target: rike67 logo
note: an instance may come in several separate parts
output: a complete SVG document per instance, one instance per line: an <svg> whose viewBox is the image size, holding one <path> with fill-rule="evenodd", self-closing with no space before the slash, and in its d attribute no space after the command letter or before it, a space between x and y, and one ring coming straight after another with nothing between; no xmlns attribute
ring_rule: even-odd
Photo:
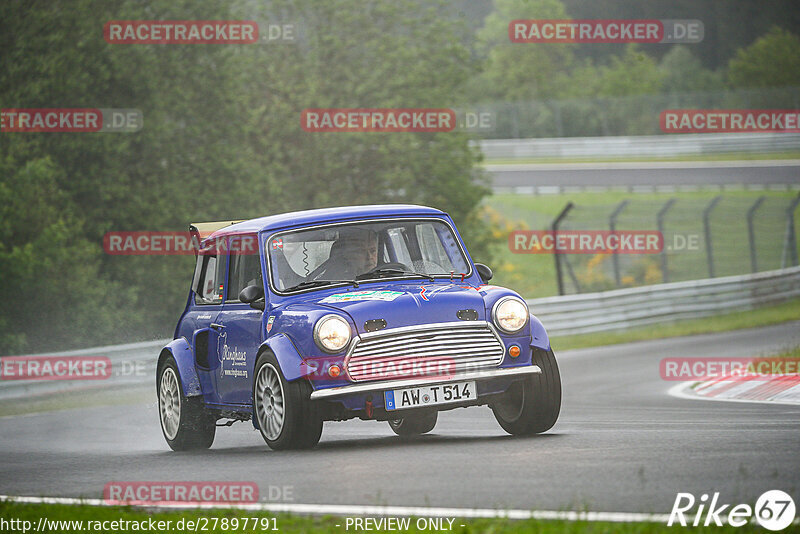
<svg viewBox="0 0 800 534"><path fill-rule="evenodd" d="M795 504L791 496L780 490L770 490L762 494L757 500L754 507L747 504L739 504L735 506L719 503L719 492L715 492L709 501L709 494L702 494L698 501L692 493L678 493L666 526L672 526L677 523L683 526L721 526L725 523L734 527L740 527L753 520L766 529L773 531L783 530L793 523L796 512ZM696 503L697 509L693 511Z"/></svg>

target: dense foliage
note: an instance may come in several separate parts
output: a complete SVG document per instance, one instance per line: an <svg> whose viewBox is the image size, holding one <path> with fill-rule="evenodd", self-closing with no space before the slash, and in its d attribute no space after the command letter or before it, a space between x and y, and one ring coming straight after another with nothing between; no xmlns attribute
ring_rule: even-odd
<svg viewBox="0 0 800 534"><path fill-rule="evenodd" d="M61 349L168 336L185 301L193 258L177 256L110 256L102 253L102 235L111 230L183 230L190 221L243 218L312 207L383 202L411 202L435 206L452 213L475 259L487 260L489 234L478 209L488 191L467 133L307 133L300 128L299 113L308 107L462 107L482 101L606 97L798 84L796 21L779 10L786 2L771 3L754 26L743 20L741 34L706 34L726 55L720 62L687 46L607 47L598 55L576 46L510 46L505 35L510 18L594 17L587 3L565 0L497 0L491 14L483 2L344 0L333 2L298 0L219 2L210 0L53 0L46 2L0 2L0 105L4 108L134 108L143 111L144 128L136 133L0 133L0 273L7 303L0 312L0 354ZM106 43L101 32L105 21L141 19L185 20L202 19L297 23L303 29L297 43L246 45L127 45ZM639 2L618 2L596 17L644 17ZM591 119L565 113L560 119L592 128ZM746 42L754 27L763 28L764 37ZM780 67L769 68L763 58L775 59ZM705 18L684 14L670 18Z"/></svg>

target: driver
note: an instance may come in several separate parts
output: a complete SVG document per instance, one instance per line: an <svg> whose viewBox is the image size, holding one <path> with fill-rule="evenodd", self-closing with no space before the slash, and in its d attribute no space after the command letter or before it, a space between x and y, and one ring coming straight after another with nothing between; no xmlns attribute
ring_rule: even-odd
<svg viewBox="0 0 800 534"><path fill-rule="evenodd" d="M337 278L352 279L375 268L378 262L378 242L377 233L368 229L349 229L340 235L339 239L332 245L330 258L333 262Z"/></svg>

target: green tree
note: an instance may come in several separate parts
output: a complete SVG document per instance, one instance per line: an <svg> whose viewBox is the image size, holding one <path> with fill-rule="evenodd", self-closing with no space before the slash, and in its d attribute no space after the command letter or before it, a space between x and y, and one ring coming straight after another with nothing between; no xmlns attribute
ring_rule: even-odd
<svg viewBox="0 0 800 534"><path fill-rule="evenodd" d="M131 315L124 307L133 294L118 283L102 279L100 272L101 247L85 238L83 224L78 208L56 184L64 173L50 158L45 157L20 164L7 157L0 165L0 194L5 201L0 207L0 277L4 282L5 299L15 305L4 307L0 320L4 327L0 337L0 348L4 352L22 352L30 347L54 348L69 339L89 334L92 340L115 335L122 324L130 323Z"/></svg>
<svg viewBox="0 0 800 534"><path fill-rule="evenodd" d="M474 71L474 61L456 36L458 29L442 16L443 4L431 9L421 0L390 2L346 0L322 5L308 0L276 1L265 7L248 2L221 3L210 0L77 0L32 4L12 2L0 3L0 102L3 107L61 107L134 108L143 111L145 128L134 134L0 133L0 192L14 201L4 208L0 236L0 275L21 305L0 310L0 325L9 328L0 339L0 353L62 348L168 336L185 301L192 269L192 257L158 256L108 256L101 252L102 235L113 230L183 230L190 221L248 218L296 209L376 202L418 202L445 209L454 216L474 254L486 250L486 235L476 211L487 189L474 167L480 156L463 133L325 134L303 132L299 114L308 107L457 107L464 103L462 86ZM105 21L205 19L300 23L303 30L298 44L248 45L112 45L102 39Z"/></svg>
<svg viewBox="0 0 800 534"><path fill-rule="evenodd" d="M739 49L729 63L728 68L728 76L731 86L740 88L800 86L800 36L778 27L773 27L770 31L746 48Z"/></svg>
<svg viewBox="0 0 800 534"><path fill-rule="evenodd" d="M113 230L185 230L188 219L226 217L231 208L254 215L279 206L268 197L256 212L257 200L229 186L244 180L258 182L269 181L269 168L257 168L247 154L247 144L237 117L247 118L236 105L243 77L234 66L238 50L227 46L111 45L102 40L103 23L116 19L184 19L196 9L197 18L235 19L212 2L150 2L81 0L29 6L17 1L0 5L0 33L4 52L0 58L0 100L4 107L43 107L139 108L144 114L144 128L136 134L36 133L3 133L0 155L10 168L0 176L0 181L14 196L25 198L30 185L24 180L12 181L23 168L46 159L53 165L49 186L61 196L48 197L46 215L58 214L72 206L59 224L28 236L27 241L5 242L6 282L19 289L35 307L49 301L32 286L49 287L26 274L47 272L47 281L55 286L60 319L52 323L47 334L32 335L40 314L27 306L5 309L6 322L22 325L26 350L57 348L169 335L169 325L184 306L191 258L107 256L100 249L103 233ZM81 269L73 269L70 262L79 262ZM12 219L8 221L15 229L21 225Z"/></svg>
<svg viewBox="0 0 800 534"><path fill-rule="evenodd" d="M470 220L486 191L483 178L472 170L480 155L468 146L469 137L462 133L318 133L302 131L299 117L304 108L422 107L427 108L456 108L466 103L462 87L475 71L475 63L457 38L458 24L437 15L441 10L420 0L380 1L345 0L332 4L301 0L274 3L269 10L281 12L286 20L297 21L303 28L303 46L283 46L258 59L249 60L249 84L262 84L263 92L248 93L250 109L265 109L251 136L254 154L270 154L268 164L277 163L277 183L287 208L382 202L413 202L435 206L450 212L458 223ZM475 236L465 227L470 248ZM250 49L250 55L264 52Z"/></svg>
<svg viewBox="0 0 800 534"><path fill-rule="evenodd" d="M635 135L651 133L654 125L649 99L660 93L663 81L663 75L654 60L631 43L621 56L612 56L607 65L594 66L588 59L579 63L571 74L571 83L564 91L564 95L571 98L558 103L560 116L563 123L569 126L570 135Z"/></svg>
<svg viewBox="0 0 800 534"><path fill-rule="evenodd" d="M663 75L659 70L655 60L648 55L640 51L637 45L631 44L626 47L624 54L612 57L608 65L599 68L596 86L596 95L606 97L618 97L653 94L660 92L663 81Z"/></svg>
<svg viewBox="0 0 800 534"><path fill-rule="evenodd" d="M477 50L488 61L482 79L477 82L487 98L507 100L521 100L544 99L557 97L569 82L568 73L574 62L575 45L559 43L525 44L521 43L511 43L508 34L509 23L516 19L565 19L570 18L560 0L495 0L495 9L486 19L483 27L478 33Z"/></svg>
<svg viewBox="0 0 800 534"><path fill-rule="evenodd" d="M721 75L704 67L699 59L695 56L687 45L675 45L660 61L659 68L663 74L663 90L667 93L678 93L721 90L723 84Z"/></svg>

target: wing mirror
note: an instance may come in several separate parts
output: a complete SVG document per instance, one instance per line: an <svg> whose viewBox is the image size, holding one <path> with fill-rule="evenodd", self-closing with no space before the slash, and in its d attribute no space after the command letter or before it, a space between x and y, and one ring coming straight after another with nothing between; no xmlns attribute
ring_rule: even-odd
<svg viewBox="0 0 800 534"><path fill-rule="evenodd" d="M483 283L488 283L493 277L493 272L491 268L484 264L480 263L475 263L476 269Z"/></svg>
<svg viewBox="0 0 800 534"><path fill-rule="evenodd" d="M264 294L263 288L255 285L250 285L241 290L238 297L241 302L249 304L253 309L263 310L265 309Z"/></svg>

